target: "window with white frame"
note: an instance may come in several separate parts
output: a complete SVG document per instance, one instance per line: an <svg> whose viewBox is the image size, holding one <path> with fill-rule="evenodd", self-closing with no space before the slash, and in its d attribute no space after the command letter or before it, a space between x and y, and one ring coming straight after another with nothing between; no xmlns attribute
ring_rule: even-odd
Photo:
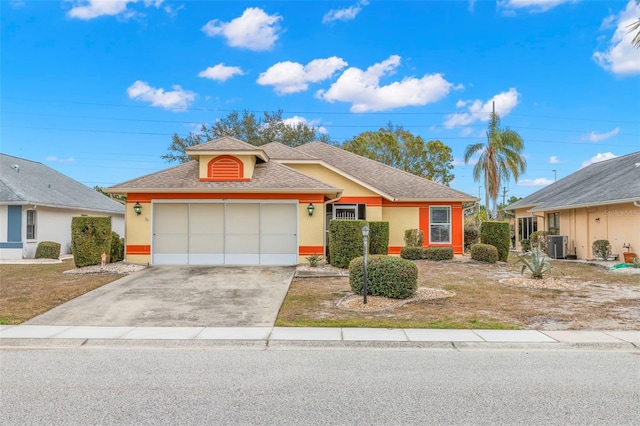
<svg viewBox="0 0 640 426"><path fill-rule="evenodd" d="M430 226L429 239L430 243L451 243L451 208L448 206L430 206Z"/></svg>
<svg viewBox="0 0 640 426"><path fill-rule="evenodd" d="M27 210L26 213L27 217L26 224L26 239L31 240L36 239L36 210Z"/></svg>

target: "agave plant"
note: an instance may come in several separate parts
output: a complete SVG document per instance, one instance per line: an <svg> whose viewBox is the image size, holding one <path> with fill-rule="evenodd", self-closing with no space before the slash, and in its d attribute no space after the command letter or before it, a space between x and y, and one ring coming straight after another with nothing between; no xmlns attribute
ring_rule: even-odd
<svg viewBox="0 0 640 426"><path fill-rule="evenodd" d="M546 272L551 272L551 265L548 257L546 257L544 252L542 251L540 242L538 243L537 248L531 252L530 259L523 257L519 257L517 262L523 263L521 273L522 275L527 268L531 272L532 278L539 279L543 278L543 274Z"/></svg>

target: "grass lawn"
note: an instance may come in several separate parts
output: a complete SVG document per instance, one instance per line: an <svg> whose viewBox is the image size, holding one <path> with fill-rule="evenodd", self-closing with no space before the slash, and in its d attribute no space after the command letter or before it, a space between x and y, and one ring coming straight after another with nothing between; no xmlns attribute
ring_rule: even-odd
<svg viewBox="0 0 640 426"><path fill-rule="evenodd" d="M444 299L415 301L383 312L352 312L339 309L336 305L340 298L351 293L348 278L303 278L294 280L277 318L276 326L361 327L406 328L526 329L581 329L640 330L640 275L628 275L609 272L603 267L568 261L552 261L552 277L576 286L576 290L557 290L515 287L503 284L505 279L520 277L521 264L501 262L490 264L472 261L467 257L463 262L459 259L439 262L420 260L415 262L419 270L418 286L455 291L456 296Z"/></svg>
<svg viewBox="0 0 640 426"><path fill-rule="evenodd" d="M103 285L118 279L124 275L108 274L64 274L63 271L76 268L72 260L66 260L61 263L55 264L0 264L0 271L0 324L18 324L45 312L61 304Z"/></svg>

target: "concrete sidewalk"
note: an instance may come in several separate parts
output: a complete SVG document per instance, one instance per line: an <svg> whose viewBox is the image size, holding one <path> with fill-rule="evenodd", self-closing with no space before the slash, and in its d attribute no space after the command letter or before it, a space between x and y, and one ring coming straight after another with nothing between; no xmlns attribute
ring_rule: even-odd
<svg viewBox="0 0 640 426"><path fill-rule="evenodd" d="M0 347L39 345L56 346L93 345L178 344L182 346L192 344L265 346L318 346L351 347L356 346L393 347L478 348L540 348L544 349L563 348L618 349L640 350L640 331L548 331L526 330L470 330L352 328L266 327L108 327L88 326L4 325L0 328Z"/></svg>

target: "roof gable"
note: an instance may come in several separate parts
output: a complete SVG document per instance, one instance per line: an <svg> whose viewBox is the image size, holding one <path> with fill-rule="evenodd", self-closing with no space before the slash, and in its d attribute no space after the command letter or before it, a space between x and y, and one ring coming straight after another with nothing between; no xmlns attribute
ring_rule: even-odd
<svg viewBox="0 0 640 426"><path fill-rule="evenodd" d="M0 153L0 203L22 205L29 204L115 213L124 213L124 206L96 191L40 163Z"/></svg>
<svg viewBox="0 0 640 426"><path fill-rule="evenodd" d="M509 206L508 210L514 210L519 208L534 207L531 211L538 211L579 207L593 205L634 201L640 200L640 151L630 154L592 164L579 170L552 184L537 191Z"/></svg>

